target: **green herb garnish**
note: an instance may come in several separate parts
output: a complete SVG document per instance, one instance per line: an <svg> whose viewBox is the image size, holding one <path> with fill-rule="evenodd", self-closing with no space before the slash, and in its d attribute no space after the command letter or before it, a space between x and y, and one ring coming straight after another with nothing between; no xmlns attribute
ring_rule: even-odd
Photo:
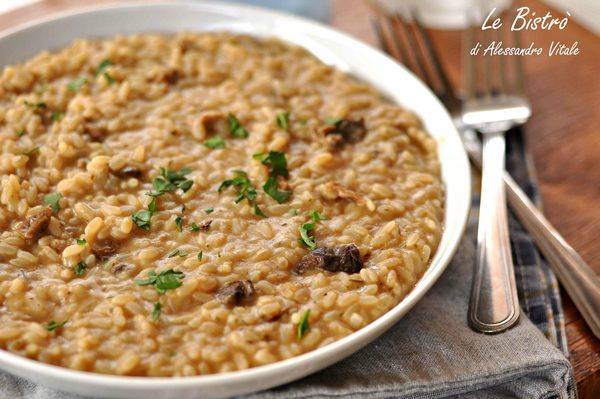
<svg viewBox="0 0 600 399"><path fill-rule="evenodd" d="M341 118L336 118L328 117L324 120L326 124L337 126L342 120Z"/></svg>
<svg viewBox="0 0 600 399"><path fill-rule="evenodd" d="M229 125L229 129L232 136L236 138L247 138L249 135L248 131L243 127L239 121L232 113L228 113L227 117L228 119Z"/></svg>
<svg viewBox="0 0 600 399"><path fill-rule="evenodd" d="M204 211L207 214L209 214L213 212L214 210L214 208L210 207L209 208L205 208Z"/></svg>
<svg viewBox="0 0 600 399"><path fill-rule="evenodd" d="M51 332L54 331L59 328L63 327L67 322L66 320L60 323L53 320L52 320L42 327L47 330Z"/></svg>
<svg viewBox="0 0 600 399"><path fill-rule="evenodd" d="M245 199L252 204L256 198L257 194L256 190L249 179L247 175L244 171L238 170L234 170L233 172L235 176L233 179L226 180L222 182L218 189L219 194L225 189L232 186L237 188L237 192L238 196L236 197L235 202L238 203Z"/></svg>
<svg viewBox="0 0 600 399"><path fill-rule="evenodd" d="M58 111L53 111L51 114L51 120L55 122L58 121L63 118L64 114Z"/></svg>
<svg viewBox="0 0 600 399"><path fill-rule="evenodd" d="M103 59L98 66L95 74L96 76L104 72L107 67L113 65L115 65L108 59Z"/></svg>
<svg viewBox="0 0 600 399"><path fill-rule="evenodd" d="M297 338L298 340L302 339L303 335L308 331L310 327L309 322L309 318L311 311L310 309L307 309L302 316L298 324L297 329Z"/></svg>
<svg viewBox="0 0 600 399"><path fill-rule="evenodd" d="M15 134L18 137L22 137L25 133L25 129L20 129L16 131Z"/></svg>
<svg viewBox="0 0 600 399"><path fill-rule="evenodd" d="M259 207L255 202L253 205L253 208L255 215L260 216L264 218L268 217L267 216Z"/></svg>
<svg viewBox="0 0 600 399"><path fill-rule="evenodd" d="M162 306L160 302L155 302L153 306L153 310L151 316L152 321L157 321L161 314L161 310Z"/></svg>
<svg viewBox="0 0 600 399"><path fill-rule="evenodd" d="M289 129L289 112L285 112L281 111L276 114L276 122L279 127L285 130Z"/></svg>
<svg viewBox="0 0 600 399"><path fill-rule="evenodd" d="M67 88L72 91L76 92L84 85L88 82L88 81L87 77L82 76L80 77L79 77L73 81L67 84Z"/></svg>
<svg viewBox="0 0 600 399"><path fill-rule="evenodd" d="M200 262L201 261L203 257L203 253L204 252L200 251L197 256L197 258Z"/></svg>
<svg viewBox="0 0 600 399"><path fill-rule="evenodd" d="M83 275L85 272L87 268L87 264L83 261L80 261L74 268L74 274L79 277Z"/></svg>
<svg viewBox="0 0 600 399"><path fill-rule="evenodd" d="M78 238L75 240L77 244L81 246L85 246L87 243L86 239L80 239Z"/></svg>
<svg viewBox="0 0 600 399"><path fill-rule="evenodd" d="M309 213L310 218L315 222L316 222L323 220L327 220L327 218L315 210L314 210Z"/></svg>
<svg viewBox="0 0 600 399"><path fill-rule="evenodd" d="M167 257L170 258L177 256L181 257L185 257L189 254L188 253L184 251L179 249L175 249L168 254Z"/></svg>
<svg viewBox="0 0 600 399"><path fill-rule="evenodd" d="M183 279L185 276L182 272L178 272L168 269L157 275L155 271L151 271L147 279L135 279L134 282L140 286L153 285L158 293L164 294L167 290L171 289L175 289L182 285L179 280Z"/></svg>
<svg viewBox="0 0 600 399"><path fill-rule="evenodd" d="M285 153L276 151L271 151L267 154L261 153L254 154L253 157L255 159L261 161L261 163L269 167L269 174L274 177L281 176L285 177L285 178L289 177L289 174L287 166L287 162L285 157Z"/></svg>
<svg viewBox="0 0 600 399"><path fill-rule="evenodd" d="M316 248L316 242L314 237L309 235L314 229L316 224L312 223L305 223L299 228L300 236L300 241L305 245L311 250L317 249Z"/></svg>
<svg viewBox="0 0 600 399"><path fill-rule="evenodd" d="M149 231L151 226L151 219L153 212L149 210L141 210L137 212L135 212L132 216L132 218L135 224L140 228L144 230Z"/></svg>
<svg viewBox="0 0 600 399"><path fill-rule="evenodd" d="M225 140L220 136L214 136L204 141L203 144L207 147L213 149L224 149L226 146Z"/></svg>
<svg viewBox="0 0 600 399"><path fill-rule="evenodd" d="M184 177L192 171L188 168L183 168L178 171L166 169L161 167L160 170L160 176L154 179L153 184L154 191L147 194L154 197L160 196L165 193L174 191L177 189L181 189L184 193L188 191L193 184L193 181Z"/></svg>
<svg viewBox="0 0 600 399"><path fill-rule="evenodd" d="M265 192L279 203L283 203L289 199L291 195L291 191L282 191L278 189L278 184L276 178L270 175L266 183L262 186Z"/></svg>
<svg viewBox="0 0 600 399"><path fill-rule="evenodd" d="M175 222L177 230L180 232L182 231L183 219L181 216L177 216L175 219Z"/></svg>
<svg viewBox="0 0 600 399"><path fill-rule="evenodd" d="M37 146L21 153L21 155L24 155L28 157L32 157L34 155L39 152L40 146Z"/></svg>
<svg viewBox="0 0 600 399"><path fill-rule="evenodd" d="M201 228L194 222L192 222L190 226L190 231L197 232L201 230Z"/></svg>
<svg viewBox="0 0 600 399"><path fill-rule="evenodd" d="M26 100L25 99L24 104L27 106L35 110L43 109L47 108L47 104L46 103L42 101L36 102L33 103Z"/></svg>
<svg viewBox="0 0 600 399"><path fill-rule="evenodd" d="M43 197L43 203L49 206L53 211L54 212L58 212L60 208L59 200L62 198L62 194L57 192L55 193L48 194Z"/></svg>
<svg viewBox="0 0 600 399"><path fill-rule="evenodd" d="M109 85L115 83L116 81L108 72L104 72L103 75Z"/></svg>

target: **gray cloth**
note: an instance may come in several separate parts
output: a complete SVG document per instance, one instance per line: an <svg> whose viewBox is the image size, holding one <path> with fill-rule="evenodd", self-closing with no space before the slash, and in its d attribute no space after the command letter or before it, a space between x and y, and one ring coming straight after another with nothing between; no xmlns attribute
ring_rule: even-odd
<svg viewBox="0 0 600 399"><path fill-rule="evenodd" d="M412 311L384 335L359 352L329 368L296 382L264 392L250 395L246 398L312 398L333 397L356 398L434 398L450 397L473 398L566 398L567 387L572 378L571 365L561 351L554 347L525 316L514 329L499 335L482 335L469 330L466 321L466 314L474 256L474 232L472 224L457 254L440 280ZM62 393L29 383L25 380L5 374L0 374L0 399L74 399L80 396Z"/></svg>

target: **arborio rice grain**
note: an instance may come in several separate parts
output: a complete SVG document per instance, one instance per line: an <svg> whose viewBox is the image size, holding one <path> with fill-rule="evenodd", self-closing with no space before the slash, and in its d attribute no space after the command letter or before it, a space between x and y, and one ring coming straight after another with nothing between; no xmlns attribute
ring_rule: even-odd
<svg viewBox="0 0 600 399"><path fill-rule="evenodd" d="M425 270L442 234L443 193L435 144L413 114L385 100L376 90L322 63L302 49L284 43L224 33L199 34L185 33L174 36L140 35L97 41L79 40L56 52L43 52L25 63L4 67L0 80L0 348L25 356L65 367L102 373L150 376L183 376L240 370L289 358L330 343L359 329L391 309L408 293Z"/></svg>

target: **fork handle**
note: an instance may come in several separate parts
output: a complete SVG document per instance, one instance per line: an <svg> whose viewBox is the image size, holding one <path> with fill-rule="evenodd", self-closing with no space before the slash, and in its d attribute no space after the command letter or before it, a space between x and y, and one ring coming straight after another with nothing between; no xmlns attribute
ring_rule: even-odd
<svg viewBox="0 0 600 399"><path fill-rule="evenodd" d="M504 179L506 185L508 198L512 209L530 234L552 267L559 279L585 320L595 336L600 339L600 279L579 255L565 240L528 198L509 174L505 172Z"/></svg>
<svg viewBox="0 0 600 399"><path fill-rule="evenodd" d="M483 134L482 182L477 241L477 256L469 306L468 316L471 327L478 331L489 333L496 333L506 330L518 321L520 313L510 246L505 191L503 178L505 158L505 139L503 133L488 132Z"/></svg>

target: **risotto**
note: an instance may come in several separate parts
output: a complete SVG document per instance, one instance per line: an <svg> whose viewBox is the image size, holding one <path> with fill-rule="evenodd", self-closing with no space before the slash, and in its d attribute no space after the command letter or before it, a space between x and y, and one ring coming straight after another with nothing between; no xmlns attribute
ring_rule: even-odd
<svg viewBox="0 0 600 399"><path fill-rule="evenodd" d="M185 376L227 372L275 362L327 345L362 328L398 304L424 273L442 235L444 193L435 142L423 129L416 116L384 98L377 90L323 63L303 49L276 40L221 33L200 34L184 33L172 36L146 34L93 41L79 40L57 52L44 52L23 63L4 67L0 82L0 348L36 360L73 369L111 374L149 376Z"/></svg>

